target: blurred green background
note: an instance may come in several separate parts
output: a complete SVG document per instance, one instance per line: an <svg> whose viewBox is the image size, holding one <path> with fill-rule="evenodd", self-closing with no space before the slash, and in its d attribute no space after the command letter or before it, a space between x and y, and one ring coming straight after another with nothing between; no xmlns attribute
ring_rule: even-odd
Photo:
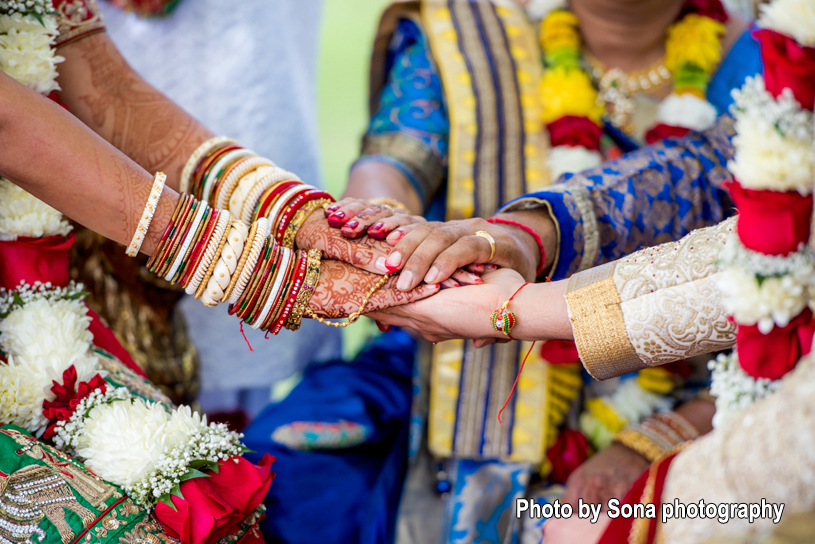
<svg viewBox="0 0 815 544"><path fill-rule="evenodd" d="M319 64L318 89L319 126L323 175L329 192L338 197L342 194L346 184L349 167L358 156L361 137L366 129L368 118L367 104L369 59L379 16L390 0L325 0ZM357 352L367 337L378 331L372 321L363 318L358 324L344 329L344 353L349 359Z"/></svg>

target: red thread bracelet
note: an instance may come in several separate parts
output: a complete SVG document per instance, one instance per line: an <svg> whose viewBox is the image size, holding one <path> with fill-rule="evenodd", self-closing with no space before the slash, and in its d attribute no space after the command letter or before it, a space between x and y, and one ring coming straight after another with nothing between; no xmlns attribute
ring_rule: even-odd
<svg viewBox="0 0 815 544"><path fill-rule="evenodd" d="M532 236L538 246L540 253L540 263L536 272L536 276L540 276L544 271L546 260L546 252L541 237L531 228L518 222L506 219L495 217L485 220L489 223L497 223L510 225L522 229Z"/></svg>
<svg viewBox="0 0 815 544"><path fill-rule="evenodd" d="M526 282L516 290L514 294L503 304L501 309L497 310L493 313L493 327L499 330L495 325L496 314L502 313L504 315L503 319L507 319L509 315L512 316L513 326L515 322L514 314L507 309L509 304L521 290L531 283L530 282ZM498 413L498 420L501 424L501 414L508 404L513 395L526 362L534 347L535 343L534 341L523 360L511 390L507 399ZM508 331L504 331L507 337L514 340Z"/></svg>

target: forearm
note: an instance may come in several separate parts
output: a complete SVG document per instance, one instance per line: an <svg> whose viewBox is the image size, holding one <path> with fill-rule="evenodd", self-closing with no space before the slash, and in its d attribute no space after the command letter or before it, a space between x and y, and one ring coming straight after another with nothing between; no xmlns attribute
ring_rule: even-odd
<svg viewBox="0 0 815 544"><path fill-rule="evenodd" d="M201 143L214 135L208 129L141 78L126 62L105 32L67 44L58 51L67 60L59 66L61 91L60 98L72 113L94 131L149 172L162 171L168 175L167 185L177 190L182 170L189 156Z"/></svg>
<svg viewBox="0 0 815 544"><path fill-rule="evenodd" d="M0 174L81 224L115 241L125 244L130 242L140 219L151 188L153 175L141 168L51 101L27 89L4 74L0 74L0 149ZM142 248L145 253L152 253L173 212L178 199L178 194L166 187Z"/></svg>
<svg viewBox="0 0 815 544"><path fill-rule="evenodd" d="M407 206L408 212L414 215L422 215L424 211L424 206L417 192L405 175L397 168L383 162L364 162L357 165L352 169L347 186L343 194L343 198L356 198L367 200L374 198L386 198L393 199Z"/></svg>
<svg viewBox="0 0 815 544"><path fill-rule="evenodd" d="M551 282L528 285L510 302L508 309L516 315L517 323L511 333L512 337L519 340L535 341L559 339L564 340L572 340L573 336L571 323L568 314L568 309L564 295L568 282L564 280L557 282Z"/></svg>

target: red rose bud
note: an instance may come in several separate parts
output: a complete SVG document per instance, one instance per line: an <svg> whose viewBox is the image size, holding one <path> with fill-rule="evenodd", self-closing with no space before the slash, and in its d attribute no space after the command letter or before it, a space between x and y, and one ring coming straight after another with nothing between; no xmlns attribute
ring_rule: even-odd
<svg viewBox="0 0 815 544"><path fill-rule="evenodd" d="M761 29L753 32L754 37L759 41L764 68L764 78L767 91L777 98L785 88L790 88L797 101L806 109L812 110L815 103L815 48L801 46L794 39L771 30Z"/></svg>
<svg viewBox="0 0 815 544"><path fill-rule="evenodd" d="M570 474L586 461L590 455L590 450L588 442L583 434L573 429L566 428L562 430L555 443L547 452L547 457L552 467L552 471L549 477L551 482L561 484L565 484Z"/></svg>
<svg viewBox="0 0 815 544"><path fill-rule="evenodd" d="M548 124L547 127L550 137L550 141L552 146L584 147L590 150L599 151L600 147L600 141L602 134L602 128L587 117L575 116L565 116Z"/></svg>
<svg viewBox="0 0 815 544"><path fill-rule="evenodd" d="M542 344L540 352L541 357L549 363L555 365L579 363L580 358L574 341L560 340L548 340Z"/></svg>
<svg viewBox="0 0 815 544"><path fill-rule="evenodd" d="M751 326L739 325L737 329L736 343L740 365L745 372L755 378L779 379L795 367L798 361L810 352L815 331L815 321L811 310L807 308L785 327L775 327L766 335L759 331L757 325Z"/></svg>
<svg viewBox="0 0 815 544"><path fill-rule="evenodd" d="M668 138L682 138L691 130L685 127L681 127L660 123L647 131L645 138L648 146Z"/></svg>
<svg viewBox="0 0 815 544"><path fill-rule="evenodd" d="M683 6L679 17L680 19L686 15L695 14L713 19L720 22L725 23L728 19L727 13L721 1L719 0L686 0Z"/></svg>
<svg viewBox="0 0 815 544"><path fill-rule="evenodd" d="M737 182L728 185L730 191L739 213L737 228L738 235L742 243L749 249L769 255L786 255L797 250L800 244L809 240L813 202L812 196L803 196L797 192L781 192L746 189Z"/></svg>
<svg viewBox="0 0 815 544"><path fill-rule="evenodd" d="M94 390L99 389L104 393L107 389L107 382L98 374L94 375L89 382L76 383L78 378L75 367L73 364L63 372L62 385L53 380L51 390L55 395L55 399L51 401L45 400L43 404L43 415L51 422L42 436L47 439L54 437L58 421L67 421L74 413L80 402L91 394Z"/></svg>
<svg viewBox="0 0 815 544"><path fill-rule="evenodd" d="M218 473L210 473L208 477L200 477L185 481L179 486L183 498L173 495L172 500L176 510L161 502L156 505L155 516L169 535L180 540L186 544L212 544L237 531L245 519L261 504L275 475L269 470L276 459L266 453L256 466L242 457L234 457L220 463Z"/></svg>

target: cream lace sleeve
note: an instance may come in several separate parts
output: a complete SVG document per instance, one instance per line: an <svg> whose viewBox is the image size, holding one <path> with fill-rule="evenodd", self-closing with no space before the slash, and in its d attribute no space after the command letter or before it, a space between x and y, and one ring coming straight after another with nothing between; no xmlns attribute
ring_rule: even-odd
<svg viewBox="0 0 815 544"><path fill-rule="evenodd" d="M815 509L815 435L811 431L815 426L815 411L812 406L812 399L815 394L815 358L810 355L800 361L794 371L787 375L778 391L753 405L727 425L700 439L685 450L671 463L662 498L663 503L673 503L675 499L686 504L702 499L707 503L761 503L763 498L769 503L784 503L784 518L795 512L807 512ZM723 525L715 519L685 519L680 522L667 522L662 528L666 542L696 543L704 542L713 534L764 533L774 528L771 520L755 520L734 519Z"/></svg>
<svg viewBox="0 0 815 544"><path fill-rule="evenodd" d="M692 356L724 349L733 345L735 328L728 320L721 305L720 295L716 282L716 263L718 256L735 224L735 219L729 219L716 226L695 231L679 241L639 251L626 258L574 275L569 282L566 295L576 343L583 363L589 373L597 379L604 380L648 367L661 365Z"/></svg>

